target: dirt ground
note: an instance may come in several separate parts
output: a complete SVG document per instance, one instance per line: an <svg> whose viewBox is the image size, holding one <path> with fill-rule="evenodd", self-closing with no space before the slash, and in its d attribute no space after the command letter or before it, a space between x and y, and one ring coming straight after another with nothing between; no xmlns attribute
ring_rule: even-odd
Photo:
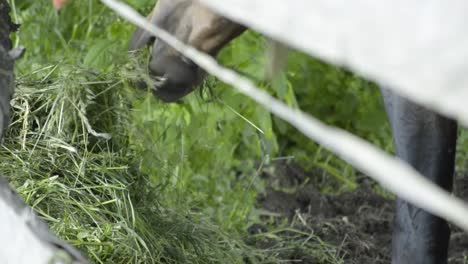
<svg viewBox="0 0 468 264"><path fill-rule="evenodd" d="M272 215L279 224L288 221L297 229L307 228L307 232L312 232L327 244L337 248L336 254L346 263L364 264L369 263L390 263L390 249L394 201L376 193L375 183L364 176L359 178L359 188L351 192L344 192L339 195L323 195L316 188L323 179L320 172L306 172L294 164L281 163L276 165L273 170L266 170L262 175L269 184L265 193L258 198L258 206L271 215L264 218L271 223ZM465 256L468 256L468 234L464 234L460 229L452 227L449 263L468 263ZM299 253L294 256L287 256L286 259L291 259L290 263L326 263L330 260L317 259L317 257ZM457 176L455 184L455 194L468 200L468 177ZM266 232L266 227L258 224L251 227L252 233L261 232ZM267 243L263 247L272 246Z"/></svg>

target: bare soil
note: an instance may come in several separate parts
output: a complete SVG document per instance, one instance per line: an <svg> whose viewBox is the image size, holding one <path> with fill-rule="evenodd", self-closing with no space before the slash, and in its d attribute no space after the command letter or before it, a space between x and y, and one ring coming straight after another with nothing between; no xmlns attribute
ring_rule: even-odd
<svg viewBox="0 0 468 264"><path fill-rule="evenodd" d="M268 186L264 194L258 197L258 207L265 212L264 223L253 225L249 231L254 234L268 231L267 225L271 227L272 217L279 226L286 221L291 224L294 228L312 233L325 243L337 249L336 252L344 263L372 264L383 263L390 263L390 250L394 203L393 199L384 197L376 192L376 183L364 176L358 178L359 186L356 190L342 193L337 195L323 195L317 188L323 180L322 173L318 172L306 172L297 165L284 162L264 171L262 175L268 182ZM452 227L449 263L468 263L468 234L463 233L459 228ZM283 257L290 263L330 263L330 260L311 255L310 252L290 252L288 256ZM468 200L468 177L457 176L455 184L455 191L456 195ZM264 248L272 247L275 243L271 241L264 241L257 246Z"/></svg>

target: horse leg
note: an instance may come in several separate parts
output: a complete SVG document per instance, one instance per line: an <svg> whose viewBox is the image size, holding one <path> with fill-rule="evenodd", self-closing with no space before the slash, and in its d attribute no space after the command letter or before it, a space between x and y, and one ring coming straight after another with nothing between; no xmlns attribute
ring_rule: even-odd
<svg viewBox="0 0 468 264"><path fill-rule="evenodd" d="M397 156L407 162L428 179L448 191L452 190L457 131L457 126L456 122L424 108L401 97L386 89L382 89L386 109L391 125ZM396 211L392 242L392 264L432 264L447 263L447 254L450 235L450 229L446 221L410 204L398 197L396 204Z"/></svg>

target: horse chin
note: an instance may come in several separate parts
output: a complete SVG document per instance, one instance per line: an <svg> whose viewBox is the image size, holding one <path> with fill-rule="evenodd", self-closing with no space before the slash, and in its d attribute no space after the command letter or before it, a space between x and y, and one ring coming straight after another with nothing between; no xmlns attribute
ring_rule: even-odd
<svg viewBox="0 0 468 264"><path fill-rule="evenodd" d="M194 89L191 87L184 89L177 89L161 88L154 90L153 94L159 99L167 103L176 102L192 92Z"/></svg>

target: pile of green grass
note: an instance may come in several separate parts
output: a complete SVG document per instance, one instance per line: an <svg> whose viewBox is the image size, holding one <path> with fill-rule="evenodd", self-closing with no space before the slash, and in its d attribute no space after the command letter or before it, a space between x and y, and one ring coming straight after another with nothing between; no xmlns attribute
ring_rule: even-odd
<svg viewBox="0 0 468 264"><path fill-rule="evenodd" d="M128 127L131 107L121 80L99 75L68 65L53 70L60 72L56 78L46 79L51 69L45 68L43 72L19 78L17 91L13 104L13 122L5 139L1 153L2 163L0 167L1 174L8 175L11 182L25 199L49 224L51 228L67 241L83 250L96 263L149 263L162 261L171 263L198 262L209 262L216 259L232 259L235 263L244 257L236 251L243 246L200 215L191 215L182 209L160 207L159 200L163 197L161 188L151 183L149 175L141 173L139 153L131 147Z"/></svg>

